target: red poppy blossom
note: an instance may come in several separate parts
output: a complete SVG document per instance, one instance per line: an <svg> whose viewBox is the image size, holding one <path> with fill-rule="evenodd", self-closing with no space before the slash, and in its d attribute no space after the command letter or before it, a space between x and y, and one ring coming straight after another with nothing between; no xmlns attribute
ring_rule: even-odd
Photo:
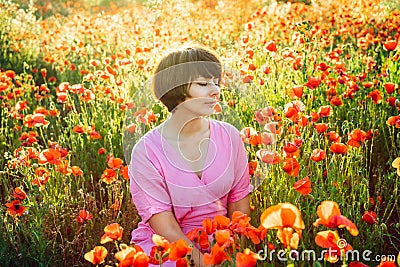
<svg viewBox="0 0 400 267"><path fill-rule="evenodd" d="M334 96L330 101L331 104L335 106L341 106L343 104L342 100L338 97Z"/></svg>
<svg viewBox="0 0 400 267"><path fill-rule="evenodd" d="M108 252L106 248L102 246L95 246L94 249L86 253L85 253L84 257L85 259L93 264L97 264L95 265L101 264L103 263L105 259L108 254Z"/></svg>
<svg viewBox="0 0 400 267"><path fill-rule="evenodd" d="M84 127L80 125L76 125L75 127L74 125L73 131L76 133L85 133L85 131Z"/></svg>
<svg viewBox="0 0 400 267"><path fill-rule="evenodd" d="M104 229L105 234L101 237L100 243L103 244L107 243L108 242L118 240L122 240L123 232L123 228L117 223L112 223L108 225L107 225Z"/></svg>
<svg viewBox="0 0 400 267"><path fill-rule="evenodd" d="M362 217L362 220L368 224L373 224L377 223L377 214L375 212L371 211L365 211L365 212Z"/></svg>
<svg viewBox="0 0 400 267"><path fill-rule="evenodd" d="M384 49L388 51L392 51L395 50L398 44L398 42L394 40L389 40L383 43Z"/></svg>
<svg viewBox="0 0 400 267"><path fill-rule="evenodd" d="M285 247L289 247L297 249L299 238L301 237L301 233L305 226L301 216L300 212L297 207L292 204L288 203L282 203L269 207L263 212L260 218L260 222L262 226L266 229L278 229L277 237L285 244ZM292 233L291 229L295 229L296 233Z"/></svg>
<svg viewBox="0 0 400 267"><path fill-rule="evenodd" d="M78 166L71 166L71 168L70 168L73 175L75 176L79 176L83 174L83 173L82 169Z"/></svg>
<svg viewBox="0 0 400 267"><path fill-rule="evenodd" d="M101 155L105 154L107 151L106 149L102 147L103 148L99 148L98 150L98 154Z"/></svg>
<svg viewBox="0 0 400 267"><path fill-rule="evenodd" d="M116 181L117 179L117 172L113 169L106 169L103 173L101 177L102 181L106 183L106 184L110 184Z"/></svg>
<svg viewBox="0 0 400 267"><path fill-rule="evenodd" d="M267 44L265 46L266 49L271 52L277 52L277 49L275 41L272 40L272 41L267 42Z"/></svg>
<svg viewBox="0 0 400 267"><path fill-rule="evenodd" d="M333 110L331 106L327 105L328 106L321 106L318 111L318 115L321 117L327 117L333 114Z"/></svg>
<svg viewBox="0 0 400 267"><path fill-rule="evenodd" d="M143 252L139 246L127 246L127 247L115 253L115 258L119 261L118 266L121 267L128 267L132 266L139 267L146 267L148 266L150 262L150 258Z"/></svg>
<svg viewBox="0 0 400 267"><path fill-rule="evenodd" d="M341 141L341 137L340 136L337 132L333 131L329 131L331 132L325 133L325 137L327 137L329 141L335 142L339 142Z"/></svg>
<svg viewBox="0 0 400 267"><path fill-rule="evenodd" d="M218 265L226 261L230 260L230 258L225 251L225 248L217 244L215 244L211 249L211 253L205 253L203 257L203 261L205 265Z"/></svg>
<svg viewBox="0 0 400 267"><path fill-rule="evenodd" d="M349 139L347 143L349 145L355 147L360 147L361 144L365 141L367 137L367 133L365 131L358 129L354 129L356 130L351 131L349 135Z"/></svg>
<svg viewBox="0 0 400 267"><path fill-rule="evenodd" d="M38 157L38 163L41 164L53 164L57 165L61 163L61 155L60 151L57 150L52 148L48 148L50 149L46 149L41 152L40 153Z"/></svg>
<svg viewBox="0 0 400 267"><path fill-rule="evenodd" d="M314 149L311 153L310 159L316 162L318 162L325 159L326 157L326 152L324 150L317 148L318 149Z"/></svg>
<svg viewBox="0 0 400 267"><path fill-rule="evenodd" d="M333 143L330 147L330 151L336 154L346 154L348 150L348 148L345 144L341 143Z"/></svg>
<svg viewBox="0 0 400 267"><path fill-rule="evenodd" d="M367 97L367 98L371 98L373 100L374 104L380 104L382 101L382 96L380 91L378 90L373 90L375 91L370 92Z"/></svg>
<svg viewBox="0 0 400 267"><path fill-rule="evenodd" d="M92 214L91 214L84 209L83 209L79 211L79 214L76 219L77 222L82 223L87 220L93 219L92 218Z"/></svg>
<svg viewBox="0 0 400 267"><path fill-rule="evenodd" d="M16 187L13 192L13 197L18 200L22 201L26 198L26 194L24 190L19 187Z"/></svg>
<svg viewBox="0 0 400 267"><path fill-rule="evenodd" d="M317 207L317 214L319 218L314 222L314 226L318 227L318 225L323 225L330 228L345 228L349 231L351 235L356 236L359 234L358 229L354 223L349 220L349 219L342 215L339 207L337 203L333 201L324 201Z"/></svg>
<svg viewBox="0 0 400 267"><path fill-rule="evenodd" d="M253 252L248 248L247 248L242 252L238 252L236 255L236 267L253 267L257 266L257 260L259 259L259 255L258 254Z"/></svg>
<svg viewBox="0 0 400 267"><path fill-rule="evenodd" d="M301 98L303 95L303 86L301 85L297 85L299 86L294 86L286 90L287 95L292 98L296 98L294 97Z"/></svg>
<svg viewBox="0 0 400 267"><path fill-rule="evenodd" d="M306 176L306 177L302 179L297 181L293 184L293 188L298 192L303 195L306 195L312 192L311 182L308 176Z"/></svg>
<svg viewBox="0 0 400 267"><path fill-rule="evenodd" d="M291 176L297 177L299 173L300 168L300 164L298 162L296 158L286 158L283 163L283 169L285 172Z"/></svg>
<svg viewBox="0 0 400 267"><path fill-rule="evenodd" d="M126 180L129 181L130 177L129 179L128 168L128 166L127 165L122 167L121 167L119 171L120 171L121 176Z"/></svg>
<svg viewBox="0 0 400 267"><path fill-rule="evenodd" d="M395 90L397 88L397 84L390 82L386 82L384 85L385 89L388 94L392 94Z"/></svg>
<svg viewBox="0 0 400 267"><path fill-rule="evenodd" d="M44 126L48 125L50 122L46 120L45 119L46 116L44 114L38 113L33 113L35 114L30 115L32 114L27 115L24 119L24 126L28 127L28 128Z"/></svg>
<svg viewBox="0 0 400 267"><path fill-rule="evenodd" d="M8 207L7 211L9 215L14 216L22 216L26 210L27 208L21 204L20 200L13 200L12 202L4 204Z"/></svg>
<svg viewBox="0 0 400 267"><path fill-rule="evenodd" d="M248 161L249 173L250 175L254 175L255 171L257 170L258 162L259 161L253 160L249 162Z"/></svg>
<svg viewBox="0 0 400 267"><path fill-rule="evenodd" d="M321 81L321 77L314 77L310 76L309 78L308 76L308 80L307 83L303 84L306 86L311 90L314 90L315 89L320 85Z"/></svg>
<svg viewBox="0 0 400 267"><path fill-rule="evenodd" d="M110 156L107 161L107 164L109 168L115 169L119 169L121 168L123 164L123 160L119 158L115 158L114 156Z"/></svg>
<svg viewBox="0 0 400 267"><path fill-rule="evenodd" d="M351 245L344 242L342 246L341 240L342 240L335 231L327 230L328 231L324 231L318 232L316 237L315 238L315 243L320 247L329 249L329 252L325 252L324 257L327 261L331 263L335 263L341 258L345 256L342 252L344 253L349 250L353 249Z"/></svg>
<svg viewBox="0 0 400 267"><path fill-rule="evenodd" d="M304 111L306 107L305 107L304 103L299 100L296 100L286 104L284 107L284 114L287 118L296 123L298 121L299 117L299 112L303 112Z"/></svg>
<svg viewBox="0 0 400 267"><path fill-rule="evenodd" d="M400 128L400 115L396 115L398 116L392 116L387 119L386 124L389 126L395 126L396 128Z"/></svg>
<svg viewBox="0 0 400 267"><path fill-rule="evenodd" d="M318 133L324 133L328 128L328 124L324 123L318 123L314 125L314 127Z"/></svg>

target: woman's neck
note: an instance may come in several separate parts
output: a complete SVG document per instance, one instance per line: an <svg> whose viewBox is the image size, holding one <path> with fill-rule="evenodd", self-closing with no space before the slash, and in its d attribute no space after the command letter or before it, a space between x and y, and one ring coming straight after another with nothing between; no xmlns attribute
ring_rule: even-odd
<svg viewBox="0 0 400 267"><path fill-rule="evenodd" d="M179 110L174 111L176 112L171 113L170 117L161 125L164 136L175 139L178 141L182 141L185 139L193 138L198 134L203 132L209 128L208 120L202 117L195 117L187 115L183 112L179 112Z"/></svg>

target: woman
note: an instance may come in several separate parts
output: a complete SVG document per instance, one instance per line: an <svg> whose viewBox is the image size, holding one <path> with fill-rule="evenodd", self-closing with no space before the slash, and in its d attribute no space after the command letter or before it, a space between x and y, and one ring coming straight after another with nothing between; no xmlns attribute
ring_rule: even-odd
<svg viewBox="0 0 400 267"><path fill-rule="evenodd" d="M230 216L237 210L250 215L249 193L251 189L246 152L238 130L230 124L206 118L213 113L220 96L219 84L222 70L220 61L215 53L203 47L195 46L183 48L172 52L161 59L155 70L152 85L153 93L171 112L167 120L141 138L132 151L131 162L129 166L130 188L133 200L142 219L137 228L132 233L132 242L141 246L147 254L154 245L151 236L155 233L164 237L171 243L183 238L190 245L190 240L184 235L191 230L201 226L202 221L207 218L213 219L217 215ZM191 253L196 266L203 266L202 253L196 246ZM162 266L175 266L175 262L165 262Z"/></svg>

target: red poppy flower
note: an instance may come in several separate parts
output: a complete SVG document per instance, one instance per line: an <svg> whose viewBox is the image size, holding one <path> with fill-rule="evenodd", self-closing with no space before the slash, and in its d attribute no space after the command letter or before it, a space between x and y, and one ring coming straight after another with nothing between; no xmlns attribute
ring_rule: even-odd
<svg viewBox="0 0 400 267"><path fill-rule="evenodd" d="M395 126L396 128L400 128L400 115L396 115L398 116L392 116L387 119L386 124L389 126Z"/></svg>
<svg viewBox="0 0 400 267"><path fill-rule="evenodd" d="M181 258L185 258L188 253L192 251L193 248L189 247L186 242L182 239L179 240L171 244L171 250L170 248L169 258L171 261L175 261Z"/></svg>
<svg viewBox="0 0 400 267"><path fill-rule="evenodd" d="M13 196L14 198L18 200L22 201L26 198L26 194L23 189L19 188L21 187L17 187L14 189Z"/></svg>
<svg viewBox="0 0 400 267"><path fill-rule="evenodd" d="M265 46L266 49L271 52L277 52L277 49L275 41L269 41Z"/></svg>
<svg viewBox="0 0 400 267"><path fill-rule="evenodd" d="M149 265L150 261L149 257L143 252L139 246L127 246L127 247L115 253L115 258L119 261L118 266L123 267L128 267L132 266L139 267L146 267Z"/></svg>
<svg viewBox="0 0 400 267"><path fill-rule="evenodd" d="M92 140L102 139L102 137L96 130L95 132L95 128L96 127L92 126L91 131L89 133L89 138Z"/></svg>
<svg viewBox="0 0 400 267"><path fill-rule="evenodd" d="M218 265L224 262L225 261L230 260L230 259L229 255L227 255L224 248L217 244L215 244L211 249L211 253L205 253L203 257L203 261L205 265Z"/></svg>
<svg viewBox="0 0 400 267"><path fill-rule="evenodd" d="M328 125L325 123L318 123L314 125L314 127L318 133L323 133L328 129Z"/></svg>
<svg viewBox="0 0 400 267"><path fill-rule="evenodd" d="M137 125L134 123L131 124L127 126L126 127L127 131L133 134L136 133Z"/></svg>
<svg viewBox="0 0 400 267"><path fill-rule="evenodd" d="M360 147L361 144L365 141L367 137L367 133L365 131L358 129L356 129L352 131L351 132L349 135L349 139L347 143L349 145L355 147Z"/></svg>
<svg viewBox="0 0 400 267"><path fill-rule="evenodd" d="M289 97L294 98L294 97L301 98L303 95L303 86L301 85L297 85L299 86L295 86L288 89L287 90L286 92Z"/></svg>
<svg viewBox="0 0 400 267"><path fill-rule="evenodd" d="M112 223L108 225L107 225L104 229L105 234L101 237L100 243L103 244L107 243L108 242L118 240L122 240L123 232L123 228L117 223Z"/></svg>
<svg viewBox="0 0 400 267"><path fill-rule="evenodd" d="M7 211L9 215L14 216L19 216L23 215L27 208L21 204L20 200L13 200L12 202L4 204L8 207Z"/></svg>
<svg viewBox="0 0 400 267"><path fill-rule="evenodd" d="M346 242L338 236L337 232L329 230L325 231L318 232L316 238L315 236L315 241L318 246L329 249L329 252L325 252L324 257L325 259L331 263L335 263L336 262L340 259L345 256L342 252L344 253L349 250L353 249L351 245Z"/></svg>
<svg viewBox="0 0 400 267"><path fill-rule="evenodd" d="M349 267L369 267L369 266L357 261L354 261L349 263Z"/></svg>
<svg viewBox="0 0 400 267"><path fill-rule="evenodd" d="M348 150L348 148L345 144L341 143L333 143L330 147L330 151L336 154L346 154Z"/></svg>
<svg viewBox="0 0 400 267"><path fill-rule="evenodd" d="M315 89L320 85L321 81L321 77L314 77L310 76L309 78L308 76L308 80L307 83L303 84L306 86L311 90L314 90Z"/></svg>
<svg viewBox="0 0 400 267"><path fill-rule="evenodd" d="M78 221L76 222L82 223L87 220L93 219L92 218L92 214L91 214L84 209L83 209L79 211L79 214L76 219Z"/></svg>
<svg viewBox="0 0 400 267"><path fill-rule="evenodd" d="M400 108L399 102L400 103L396 98L391 96L392 97L390 97L386 100L387 102L390 106L395 108L398 104Z"/></svg>
<svg viewBox="0 0 400 267"><path fill-rule="evenodd" d="M327 136L329 140L329 141L336 142L336 143L341 141L341 137L340 136L337 132L333 131L329 131L331 132L325 133L326 138Z"/></svg>
<svg viewBox="0 0 400 267"><path fill-rule="evenodd" d="M341 106L343 104L342 100L338 97L334 96L330 101L331 104L335 106Z"/></svg>
<svg viewBox="0 0 400 267"><path fill-rule="evenodd" d="M384 85L385 89L388 94L392 94L395 90L397 88L397 84L396 84L392 82L386 82Z"/></svg>
<svg viewBox="0 0 400 267"><path fill-rule="evenodd" d="M370 92L367 97L367 98L371 98L373 100L374 104L378 104L382 102L382 96L379 90L375 90L371 92Z"/></svg>
<svg viewBox="0 0 400 267"><path fill-rule="evenodd" d="M314 149L311 154L310 159L316 162L318 162L325 159L326 157L326 152L324 150L317 148L318 149Z"/></svg>
<svg viewBox="0 0 400 267"><path fill-rule="evenodd" d="M44 126L48 125L50 122L46 120L45 119L46 116L44 114L38 113L33 113L35 114L30 115L32 114L27 115L24 119L24 126L28 127L28 128Z"/></svg>
<svg viewBox="0 0 400 267"><path fill-rule="evenodd" d="M236 266L239 267L253 267L257 266L257 260L259 259L259 255L258 254L253 252L248 248L247 248L242 252L238 252L236 255Z"/></svg>
<svg viewBox="0 0 400 267"><path fill-rule="evenodd" d="M394 40L389 40L383 43L384 49L388 51L392 51L395 50L398 44L398 42Z"/></svg>
<svg viewBox="0 0 400 267"><path fill-rule="evenodd" d="M82 169L78 166L71 166L71 168L70 168L73 175L75 176L79 176L83 174L83 173Z"/></svg>
<svg viewBox="0 0 400 267"><path fill-rule="evenodd" d="M106 248L102 246L95 246L94 249L86 253L85 253L84 257L85 259L93 264L97 264L95 265L101 264L103 263L105 259L108 254L108 252Z"/></svg>
<svg viewBox="0 0 400 267"><path fill-rule="evenodd" d="M298 121L299 117L299 112L303 112L304 111L306 107L305 107L304 103L299 100L296 100L286 104L284 107L284 114L287 118L296 123Z"/></svg>
<svg viewBox="0 0 400 267"><path fill-rule="evenodd" d="M61 154L58 150L51 148L43 150L39 155L38 160L39 165L40 164L53 164L57 165L61 163Z"/></svg>
<svg viewBox="0 0 400 267"><path fill-rule="evenodd" d="M122 167L121 167L119 171L120 171L121 176L126 180L129 181L130 178L128 172L128 167L127 165Z"/></svg>
<svg viewBox="0 0 400 267"><path fill-rule="evenodd" d="M106 184L110 184L116 181L117 179L117 172L113 169L106 169L103 173L101 177L102 181L106 183Z"/></svg>
<svg viewBox="0 0 400 267"><path fill-rule="evenodd" d="M321 106L318 111L318 115L321 117L327 117L333 114L333 110L331 106L327 105L328 106Z"/></svg>
<svg viewBox="0 0 400 267"><path fill-rule="evenodd" d="M85 133L85 131L84 127L80 125L76 125L73 129L74 132L77 133Z"/></svg>
<svg viewBox="0 0 400 267"><path fill-rule="evenodd" d="M199 244L200 248L205 249L209 248L210 245L207 233L205 232L203 228L194 228L185 235L188 237L189 241L190 240L198 244Z"/></svg>
<svg viewBox="0 0 400 267"><path fill-rule="evenodd" d="M383 261L376 267L397 267L397 266L394 262L390 261Z"/></svg>
<svg viewBox="0 0 400 267"><path fill-rule="evenodd" d="M107 162L108 167L114 169L119 169L121 168L123 164L123 160L119 158L115 158L115 157L111 155L111 156L108 157Z"/></svg>
<svg viewBox="0 0 400 267"><path fill-rule="evenodd" d="M306 195L312 192L311 182L308 176L306 176L306 177L302 179L297 181L293 184L293 188L298 192L303 195Z"/></svg>
<svg viewBox="0 0 400 267"><path fill-rule="evenodd" d="M300 211L293 205L289 203L282 203L275 205L268 208L262 213L260 220L262 226L266 229L278 229L277 235L286 248L288 246L292 248L297 249L299 239L301 236L302 229L305 229L304 223L301 217ZM296 230L296 233L293 233L292 229Z"/></svg>
<svg viewBox="0 0 400 267"><path fill-rule="evenodd" d="M298 176L300 168L300 164L298 162L296 158L286 158L283 163L283 169L288 175L296 177Z"/></svg>
<svg viewBox="0 0 400 267"><path fill-rule="evenodd" d="M298 146L295 144L291 142L286 142L284 146L283 147L284 151L287 153L293 153L297 151L298 150Z"/></svg>
<svg viewBox="0 0 400 267"><path fill-rule="evenodd" d="M317 214L319 218L314 222L314 226L318 227L317 226L321 224L327 227L332 228L337 228L337 227L341 228L345 227L349 231L351 235L356 236L360 233L357 228L351 221L341 214L341 212L337 203L333 201L324 201L317 207Z"/></svg>
<svg viewBox="0 0 400 267"><path fill-rule="evenodd" d="M258 162L259 161L253 160L248 163L249 173L250 175L254 175L255 171L257 170Z"/></svg>
<svg viewBox="0 0 400 267"><path fill-rule="evenodd" d="M101 155L105 154L107 151L106 149L102 147L103 148L99 148L98 150L98 154Z"/></svg>
<svg viewBox="0 0 400 267"><path fill-rule="evenodd" d="M362 220L367 223L369 224L373 224L377 223L377 214L375 212L371 211L365 211L365 212L362 217Z"/></svg>

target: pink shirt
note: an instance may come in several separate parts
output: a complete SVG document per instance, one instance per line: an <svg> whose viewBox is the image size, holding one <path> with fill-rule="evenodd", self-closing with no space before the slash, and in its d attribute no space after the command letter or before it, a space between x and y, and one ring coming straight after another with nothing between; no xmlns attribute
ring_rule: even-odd
<svg viewBox="0 0 400 267"><path fill-rule="evenodd" d="M247 156L238 130L230 124L210 119L210 140L201 179L192 171L179 153L166 141L157 128L147 133L134 147L129 167L130 189L132 197L138 212L142 219L137 228L133 230L131 241L142 247L147 254L154 245L151 238L155 232L148 223L149 218L154 214L164 211L173 211L177 221L185 234L194 228L201 227L203 219L213 218L217 215L227 215L227 204L242 199L252 191L249 174ZM175 266L174 262L171 266Z"/></svg>

